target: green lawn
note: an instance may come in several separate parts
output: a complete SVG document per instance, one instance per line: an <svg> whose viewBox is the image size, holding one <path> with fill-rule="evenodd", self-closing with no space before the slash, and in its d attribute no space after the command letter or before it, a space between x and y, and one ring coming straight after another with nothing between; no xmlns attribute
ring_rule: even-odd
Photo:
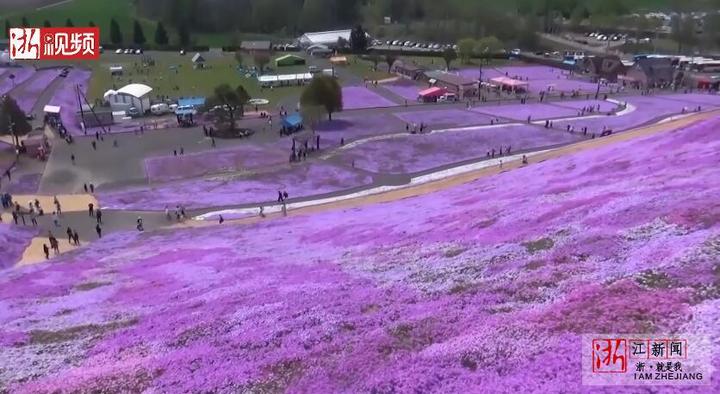
<svg viewBox="0 0 720 394"><path fill-rule="evenodd" d="M255 78L247 78L236 70L237 62L233 55L207 55L206 69L197 70L192 67L191 61L192 53L182 56L174 52L167 52L157 53L153 52L152 56L155 61L155 66L139 69L135 65L141 61L140 56L111 54L103 56L100 61L91 63L93 70L93 76L90 83L89 94L90 99L101 99L104 92L110 89L117 89L129 83L143 83L153 87L153 95L169 96L174 98L192 96L209 96L217 85L224 83L234 86L242 84L252 98L265 98L274 103L285 97L294 94L299 94L301 87L295 86L261 90ZM126 74L121 77L111 77L109 70L110 65L123 65ZM290 70L296 67L281 68L280 72L300 72L306 68L299 70Z"/></svg>
<svg viewBox="0 0 720 394"><path fill-rule="evenodd" d="M66 21L69 17L76 27L87 26L90 21L94 22L100 29L102 42L109 42L110 22L113 17L117 20L125 43L132 43L133 23L136 17L136 9L133 0L75 0L70 2L53 7L39 10L15 11L3 17L3 24L5 19L9 19L12 26L20 26L23 15L27 18L30 25L41 27L46 19L54 26L65 26ZM151 41L154 37L156 23L145 19L139 19L143 27L144 34L147 40Z"/></svg>
<svg viewBox="0 0 720 394"><path fill-rule="evenodd" d="M359 56L352 55L348 55L348 65L346 67L354 74L362 78L370 80L380 80L396 76L387 72L387 64L381 60L378 64L377 70L373 70L373 63L369 61L361 59Z"/></svg>

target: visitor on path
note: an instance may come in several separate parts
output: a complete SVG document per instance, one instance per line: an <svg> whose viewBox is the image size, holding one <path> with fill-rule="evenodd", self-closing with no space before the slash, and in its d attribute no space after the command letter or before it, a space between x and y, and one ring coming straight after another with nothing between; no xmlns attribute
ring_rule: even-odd
<svg viewBox="0 0 720 394"><path fill-rule="evenodd" d="M73 240L73 231L69 226L66 231L66 233L68 237L68 243L71 244L72 244Z"/></svg>
<svg viewBox="0 0 720 394"><path fill-rule="evenodd" d="M526 165L527 163L528 165L528 160L525 154L524 156L523 154L522 159L522 164Z"/></svg>
<svg viewBox="0 0 720 394"><path fill-rule="evenodd" d="M91 183L89 184L90 190L90 191L93 195L94 193L95 187L93 183Z"/></svg>
<svg viewBox="0 0 720 394"><path fill-rule="evenodd" d="M89 203L88 206L88 213L90 217L93 217L94 215L94 205L93 203Z"/></svg>
<svg viewBox="0 0 720 394"><path fill-rule="evenodd" d="M83 188L85 193L88 193L88 187L86 183L84 183Z"/></svg>
<svg viewBox="0 0 720 394"><path fill-rule="evenodd" d="M34 227L37 227L38 224L37 219L37 215L34 211L30 213L31 218L31 222Z"/></svg>
<svg viewBox="0 0 720 394"><path fill-rule="evenodd" d="M12 218L13 220L15 225L18 225L18 214L17 212L13 210L11 214L12 214Z"/></svg>
<svg viewBox="0 0 720 394"><path fill-rule="evenodd" d="M215 148L216 146L216 142L214 137L211 137L211 147Z"/></svg>
<svg viewBox="0 0 720 394"><path fill-rule="evenodd" d="M283 194L283 201L288 199L288 195L287 191L284 191Z"/></svg>
<svg viewBox="0 0 720 394"><path fill-rule="evenodd" d="M76 163L76 159L74 154L71 154L71 162L74 166Z"/></svg>
<svg viewBox="0 0 720 394"><path fill-rule="evenodd" d="M49 232L49 237L50 248L54 251L56 255L59 254L59 243L52 233L53 232Z"/></svg>
<svg viewBox="0 0 720 394"><path fill-rule="evenodd" d="M344 138L341 137L340 145L343 146L344 146Z"/></svg>
<svg viewBox="0 0 720 394"><path fill-rule="evenodd" d="M116 148L118 147L118 143L116 139L114 139L113 142L113 147Z"/></svg>
<svg viewBox="0 0 720 394"><path fill-rule="evenodd" d="M177 156L177 150L173 150L174 157L175 156Z"/></svg>
<svg viewBox="0 0 720 394"><path fill-rule="evenodd" d="M282 202L283 200L283 195L282 191L278 191L278 197L277 202Z"/></svg>
<svg viewBox="0 0 720 394"><path fill-rule="evenodd" d="M180 149L180 155L184 155L184 149L182 146Z"/></svg>
<svg viewBox="0 0 720 394"><path fill-rule="evenodd" d="M503 168L503 161L501 160L499 160L499 168L503 169L501 168Z"/></svg>
<svg viewBox="0 0 720 394"><path fill-rule="evenodd" d="M219 224L223 224L224 223L224 219L222 215L219 215Z"/></svg>
<svg viewBox="0 0 720 394"><path fill-rule="evenodd" d="M186 217L185 207L182 205L180 205L180 211L181 217L184 221Z"/></svg>
<svg viewBox="0 0 720 394"><path fill-rule="evenodd" d="M95 214L96 220L98 224L102 224L102 212L100 208L98 207L96 210Z"/></svg>
<svg viewBox="0 0 720 394"><path fill-rule="evenodd" d="M95 228L98 238L102 238L102 229L100 225L101 224L96 224L96 226Z"/></svg>
<svg viewBox="0 0 720 394"><path fill-rule="evenodd" d="M170 221L171 219L171 218L168 206L166 204L164 209L166 220Z"/></svg>
<svg viewBox="0 0 720 394"><path fill-rule="evenodd" d="M93 150L97 150L97 146L96 141L93 140L91 143L91 147L92 145Z"/></svg>
<svg viewBox="0 0 720 394"><path fill-rule="evenodd" d="M60 227L59 215L58 214L56 210L54 213L53 211L53 222L55 227Z"/></svg>
<svg viewBox="0 0 720 394"><path fill-rule="evenodd" d="M136 226L137 230L141 232L144 231L143 222L143 221L142 217L139 216L136 221L137 225Z"/></svg>
<svg viewBox="0 0 720 394"><path fill-rule="evenodd" d="M80 244L79 236L77 231L75 230L73 234L74 245L75 244L77 246L81 245Z"/></svg>
<svg viewBox="0 0 720 394"><path fill-rule="evenodd" d="M260 206L259 209L259 216L263 218L265 217L264 210L264 206Z"/></svg>
<svg viewBox="0 0 720 394"><path fill-rule="evenodd" d="M43 252L45 256L46 260L50 259L49 258L49 255L50 251L48 246L44 242L43 247Z"/></svg>

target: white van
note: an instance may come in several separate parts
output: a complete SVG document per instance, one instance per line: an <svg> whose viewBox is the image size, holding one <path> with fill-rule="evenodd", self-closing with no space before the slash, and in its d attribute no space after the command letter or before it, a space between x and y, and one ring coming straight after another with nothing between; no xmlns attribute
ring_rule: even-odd
<svg viewBox="0 0 720 394"><path fill-rule="evenodd" d="M151 106L150 110L152 114L158 116L166 114L170 112L170 108L169 108L168 104L162 103L158 103L160 104L155 104Z"/></svg>

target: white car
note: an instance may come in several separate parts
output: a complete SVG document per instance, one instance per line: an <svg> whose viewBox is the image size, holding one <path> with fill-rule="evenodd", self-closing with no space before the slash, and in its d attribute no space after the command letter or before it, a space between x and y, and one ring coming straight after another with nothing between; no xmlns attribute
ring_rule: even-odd
<svg viewBox="0 0 720 394"><path fill-rule="evenodd" d="M519 48L516 48L511 51L512 56L513 55L516 56L520 55L521 51Z"/></svg>

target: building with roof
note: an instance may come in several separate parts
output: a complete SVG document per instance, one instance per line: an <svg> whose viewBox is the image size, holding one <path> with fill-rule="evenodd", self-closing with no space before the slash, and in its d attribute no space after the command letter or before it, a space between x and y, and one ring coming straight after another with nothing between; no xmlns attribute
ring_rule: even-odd
<svg viewBox="0 0 720 394"><path fill-rule="evenodd" d="M673 59L668 57L647 57L645 58L638 58L633 66L627 70L626 74L622 79L626 84L629 83L633 86L641 88L649 88L667 86L673 83L675 79L675 73L676 69L673 63Z"/></svg>
<svg viewBox="0 0 720 394"><path fill-rule="evenodd" d="M191 60L194 68L204 68L206 60L205 59L200 53L196 53L192 58Z"/></svg>
<svg viewBox="0 0 720 394"><path fill-rule="evenodd" d="M396 60L393 64L390 71L401 75L413 80L416 80L420 78L425 70L417 65L411 62L407 62L402 60Z"/></svg>
<svg viewBox="0 0 720 394"><path fill-rule="evenodd" d="M287 54L282 56L275 59L276 67L291 66L298 65L302 65L306 64L306 60L298 55Z"/></svg>
<svg viewBox="0 0 720 394"><path fill-rule="evenodd" d="M449 92L457 94L458 99L462 100L464 97L473 96L477 96L478 92L479 81L468 78L458 74L441 71L427 71L424 75L430 85L444 88Z"/></svg>
<svg viewBox="0 0 720 394"><path fill-rule="evenodd" d="M268 52L272 49L272 45L271 41L260 40L258 41L242 41L240 45L240 49L244 51L253 52L263 51Z"/></svg>
<svg viewBox="0 0 720 394"><path fill-rule="evenodd" d="M133 107L134 107L142 114L150 110L150 94L153 89L149 86L137 83L133 83L125 86L118 90L108 90L103 96L104 100L109 103L113 111L126 111Z"/></svg>
<svg viewBox="0 0 720 394"><path fill-rule="evenodd" d="M610 55L603 56L590 56L582 59L578 66L581 72L588 75L594 79L601 78L611 82L616 82L619 75L623 75L626 71L626 67L618 56Z"/></svg>
<svg viewBox="0 0 720 394"><path fill-rule="evenodd" d="M339 30L320 32L311 32L303 34L297 40L300 47L305 48L315 45L323 45L329 47L336 47L340 38L341 38L349 42L351 33L351 29L347 29L343 30Z"/></svg>

